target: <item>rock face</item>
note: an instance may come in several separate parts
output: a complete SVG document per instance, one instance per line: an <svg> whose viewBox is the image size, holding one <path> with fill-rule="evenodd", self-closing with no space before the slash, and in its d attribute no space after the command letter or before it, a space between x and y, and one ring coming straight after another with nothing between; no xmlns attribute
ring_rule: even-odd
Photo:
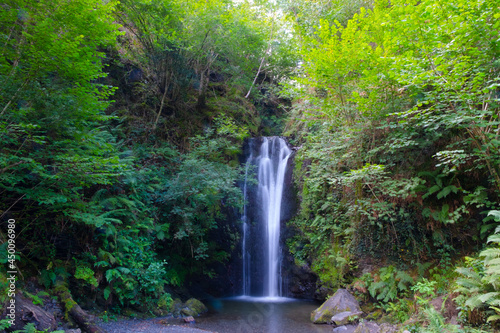
<svg viewBox="0 0 500 333"><path fill-rule="evenodd" d="M19 293L15 295L15 318L14 325L9 328L8 331L13 331L22 330L25 325L29 323L33 323L38 331L42 331L46 330L49 331L53 331L56 327L56 322L55 317L38 306L33 304L30 300L22 296ZM8 308L6 308L3 313L2 318L12 319L9 315Z"/></svg>
<svg viewBox="0 0 500 333"><path fill-rule="evenodd" d="M337 292L317 309L311 313L311 321L316 324L330 323L333 316L339 313L344 312L351 312L353 316L356 313L362 314L358 301L346 290L344 289L338 289Z"/></svg>
<svg viewBox="0 0 500 333"><path fill-rule="evenodd" d="M194 298L190 298L184 305L184 306L181 311L182 314L189 317L190 316L194 317L208 311L208 310L204 304L198 300Z"/></svg>

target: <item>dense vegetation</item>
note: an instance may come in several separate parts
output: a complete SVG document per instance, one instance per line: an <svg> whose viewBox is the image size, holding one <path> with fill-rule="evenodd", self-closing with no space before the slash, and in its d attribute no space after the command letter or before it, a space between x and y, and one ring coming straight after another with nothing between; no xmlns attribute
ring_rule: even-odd
<svg viewBox="0 0 500 333"><path fill-rule="evenodd" d="M224 268L239 245L238 214L244 200L237 185L242 173L238 159L244 139L252 135L286 135L297 147L295 178L300 200L298 215L289 223L297 235L287 241L298 265L309 265L319 277L318 288L352 287L367 301L375 302L396 321L407 322L407 328L419 321L429 324L427 331L447 325L428 305L428 299L441 295L456 298L463 323L494 326L500 318L499 261L500 133L499 129L500 17L498 0L484 0L444 2L435 0L411 1L288 1L274 2L158 0L103 1L99 0L9 0L0 6L0 223L0 261L7 267L7 220L16 219L17 265L25 283L33 276L49 290L63 280L75 295L81 295L107 309L134 307L153 312L169 311L170 293L206 278L213 279L225 274Z"/></svg>
<svg viewBox="0 0 500 333"><path fill-rule="evenodd" d="M301 37L301 56L304 62L289 91L296 99L287 131L302 146L296 159L302 203L300 212L293 222L303 233L289 244L298 260L310 262L323 283L333 288L350 283L368 296L381 302L383 308L403 321L417 311L410 301L395 302L403 296L410 296L411 285L416 296L452 293L449 280L459 277L457 290L464 294L456 300L461 308L462 319L476 322L498 320L498 245L463 261L462 257L475 253L489 243L498 244L498 233L499 157L499 42L498 1L455 1L449 3L430 1L376 1L371 7L359 9L346 24L332 17L320 18L312 30L308 24L298 24L296 29Z"/></svg>
<svg viewBox="0 0 500 333"><path fill-rule="evenodd" d="M7 264L7 220L16 219L17 266L25 278L35 276L49 289L63 278L75 293L95 300L108 307L141 305L143 311L156 309L168 287L179 287L195 278L216 276L214 269L227 261L239 239L237 217L243 198L236 184L240 175L238 157L244 138L274 129L279 101L269 88L289 72L294 60L284 39L279 45L271 38L283 26L262 8L243 3L237 5L227 1L66 1L15 1L1 5L1 15L0 102L0 184L2 196L0 213L6 229L2 229L2 263Z"/></svg>

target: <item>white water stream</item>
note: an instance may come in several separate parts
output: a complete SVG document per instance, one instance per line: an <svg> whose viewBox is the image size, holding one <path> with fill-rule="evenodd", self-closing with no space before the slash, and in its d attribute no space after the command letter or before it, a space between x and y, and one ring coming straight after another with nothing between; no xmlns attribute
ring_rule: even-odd
<svg viewBox="0 0 500 333"><path fill-rule="evenodd" d="M262 245L266 248L266 256L261 269L264 275L263 297L278 297L282 296L281 266L280 263L280 233L281 211L285 175L287 164L292 152L283 138L275 137L264 137L258 155L255 159L255 163L257 166L257 177L258 185L256 202L266 233L265 239ZM250 276L249 256L247 248L247 235L248 227L246 207L245 206L243 220L243 295L249 295L250 285ZM252 153L247 161L246 171L248 169L254 158ZM247 197L247 182L245 178L244 192L245 198Z"/></svg>

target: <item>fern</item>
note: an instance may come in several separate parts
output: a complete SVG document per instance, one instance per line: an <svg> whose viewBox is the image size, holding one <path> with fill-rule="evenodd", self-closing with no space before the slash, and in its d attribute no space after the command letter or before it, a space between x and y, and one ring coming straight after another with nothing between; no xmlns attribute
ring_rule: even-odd
<svg viewBox="0 0 500 333"><path fill-rule="evenodd" d="M462 267L455 270L464 277L457 280L457 291L469 297L464 304L471 310L477 309L482 310L488 310L491 314L487 319L488 322L494 322L500 320L498 307L500 304L500 246L500 228L496 227L495 234L488 237L488 243L494 243L495 247L488 248L482 251L479 256L483 260L475 260L481 264L479 268L472 267L464 268ZM493 211L488 215L492 215L497 219L499 211Z"/></svg>
<svg viewBox="0 0 500 333"><path fill-rule="evenodd" d="M394 266L388 266L380 269L379 274L380 281L373 282L369 285L368 289L372 297L385 303L393 300L399 296L397 295L408 290L409 285L413 284L414 282L413 278L404 271L400 271L394 268Z"/></svg>

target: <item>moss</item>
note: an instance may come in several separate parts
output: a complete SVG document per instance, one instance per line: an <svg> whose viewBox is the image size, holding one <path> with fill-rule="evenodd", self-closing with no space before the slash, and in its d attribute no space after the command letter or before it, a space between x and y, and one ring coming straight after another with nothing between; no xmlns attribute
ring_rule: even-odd
<svg viewBox="0 0 500 333"><path fill-rule="evenodd" d="M197 316L207 311L209 311L208 310L204 304L198 300L194 298L190 298L184 305L184 308L181 310L182 314L186 315L187 316Z"/></svg>
<svg viewBox="0 0 500 333"><path fill-rule="evenodd" d="M63 303L65 308L65 317L68 321L69 317L69 313L77 303L74 301L68 288L66 284L64 283L59 283L54 287L54 292L58 297L61 303Z"/></svg>
<svg viewBox="0 0 500 333"><path fill-rule="evenodd" d="M175 317L179 317L181 314L181 310L183 306L183 305L182 301L178 298L177 298L172 301L171 308L172 315Z"/></svg>
<svg viewBox="0 0 500 333"><path fill-rule="evenodd" d="M39 296L43 296L44 295L40 293L36 295L34 295L32 294L27 291L23 291L24 296L31 300L35 305L39 305L43 306L44 304L43 299Z"/></svg>

